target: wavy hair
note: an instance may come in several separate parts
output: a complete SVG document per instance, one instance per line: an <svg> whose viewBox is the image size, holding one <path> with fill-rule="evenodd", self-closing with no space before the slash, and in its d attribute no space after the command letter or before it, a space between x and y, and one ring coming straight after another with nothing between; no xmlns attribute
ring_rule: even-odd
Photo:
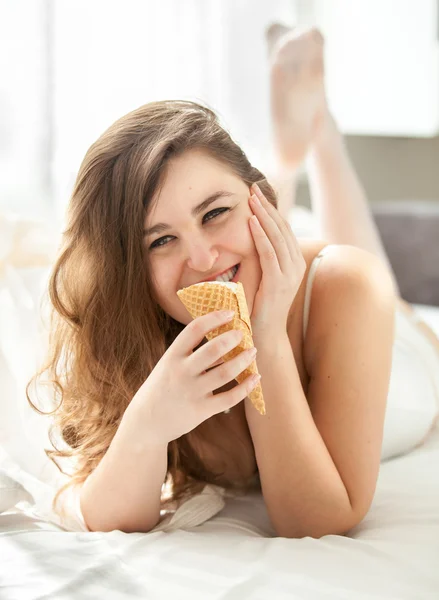
<svg viewBox="0 0 439 600"><path fill-rule="evenodd" d="M212 109L193 102L176 100L149 103L134 110L116 121L89 148L80 166L67 211L67 221L58 255L51 272L48 290L50 313L50 336L45 364L29 381L26 391L29 404L40 413L54 415L49 437L53 448L45 452L63 474L59 459L67 458L76 466L68 482L59 489L53 500L54 510L60 494L69 486L84 482L105 455L129 403L167 349L184 327L161 309L154 294L151 276L145 256L143 237L144 221L152 200L164 179L168 161L191 149L201 149L228 167L248 185L257 182L270 202L277 206L275 192L260 171L253 167L242 150L222 127ZM207 483L233 484L207 468L196 449L204 431L202 426L168 444L168 469L162 490L162 503L165 507L196 493ZM50 412L41 411L30 399L30 386L41 382L46 376L56 408ZM59 434L64 447L59 448L55 433Z"/></svg>

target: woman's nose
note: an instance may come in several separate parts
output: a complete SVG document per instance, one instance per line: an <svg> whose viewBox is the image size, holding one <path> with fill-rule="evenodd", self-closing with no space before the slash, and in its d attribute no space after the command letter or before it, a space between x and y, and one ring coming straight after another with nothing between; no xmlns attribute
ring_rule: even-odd
<svg viewBox="0 0 439 600"><path fill-rule="evenodd" d="M207 239L198 238L193 240L187 246L187 263L190 268L196 271L202 272L211 270L218 257L218 252Z"/></svg>

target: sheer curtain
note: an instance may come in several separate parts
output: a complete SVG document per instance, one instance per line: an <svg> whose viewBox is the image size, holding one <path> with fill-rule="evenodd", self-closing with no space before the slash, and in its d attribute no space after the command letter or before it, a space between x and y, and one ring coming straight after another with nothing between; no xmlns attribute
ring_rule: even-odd
<svg viewBox="0 0 439 600"><path fill-rule="evenodd" d="M132 0L128 2L101 0L67 0L54 4L55 13L54 68L55 160L53 166L57 206L64 204L81 159L89 145L116 119L134 108L152 100L178 98L196 100L207 103L218 112L224 124L244 147L252 160L263 167L267 158L270 137L268 91L268 70L265 51L264 29L273 18L291 22L294 18L294 0L275 0L269 3L256 3L249 0Z"/></svg>
<svg viewBox="0 0 439 600"><path fill-rule="evenodd" d="M273 0L264 3L244 0L16 0L0 5L2 32L0 43L3 76L0 85L0 209L62 218L81 161L89 145L115 120L130 110L152 100L176 98L191 99L206 103L218 112L223 123L257 166L264 170L270 161L270 133L267 62L264 35L265 28L273 19L293 24L297 16L295 0Z"/></svg>
<svg viewBox="0 0 439 600"><path fill-rule="evenodd" d="M12 210L28 215L37 213L50 202L50 171L51 117L48 113L50 103L48 91L49 65L47 46L49 36L48 23L48 6L46 0L17 0L13 1L1 0L0 6L0 211Z"/></svg>

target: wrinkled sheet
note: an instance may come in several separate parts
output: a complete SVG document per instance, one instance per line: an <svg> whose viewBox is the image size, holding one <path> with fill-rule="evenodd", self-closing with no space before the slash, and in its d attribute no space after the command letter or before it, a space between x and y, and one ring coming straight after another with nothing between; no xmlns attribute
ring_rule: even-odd
<svg viewBox="0 0 439 600"><path fill-rule="evenodd" d="M400 600L407 599L431 600L439 598L439 429L437 428L424 444L409 454L382 464L373 504L366 518L346 536L326 536L318 540L312 538L296 539L275 538L262 499L258 494L227 500L226 506L217 516L200 526L192 529L144 534L66 532L55 525L17 513L0 515L0 598L23 600L41 598L103 598L107 599L140 598L168 599L174 596L193 600L220 599L238 599L297 598L313 600L332 598Z"/></svg>

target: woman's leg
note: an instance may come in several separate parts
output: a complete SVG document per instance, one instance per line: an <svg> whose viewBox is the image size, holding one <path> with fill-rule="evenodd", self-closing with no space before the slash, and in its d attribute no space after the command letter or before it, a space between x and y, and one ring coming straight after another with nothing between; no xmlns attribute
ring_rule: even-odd
<svg viewBox="0 0 439 600"><path fill-rule="evenodd" d="M319 236L330 243L349 244L362 248L382 258L393 278L396 292L399 296L397 282L370 210L366 196L349 158L343 139L327 106L324 84L323 37L315 28L304 31L291 30L281 25L272 25L267 32L271 70L271 99L274 140L279 162L279 172L276 183L279 195L279 209L285 218L294 202L295 183L299 166L306 159L311 195L312 209L319 223Z"/></svg>
<svg viewBox="0 0 439 600"><path fill-rule="evenodd" d="M278 172L273 175L278 194L278 209L286 219L294 202L298 171L302 163L306 161L311 193L312 208L319 224L319 236L330 243L349 244L362 248L382 258L393 278L399 308L408 315L439 352L439 340L434 331L418 317L410 304L401 299L397 282L370 210L366 196L349 158L343 139L327 106L324 87L323 38L316 29L299 32L277 24L271 26L267 32L268 49L271 65L271 101L274 139L278 162Z"/></svg>
<svg viewBox="0 0 439 600"><path fill-rule="evenodd" d="M380 257L387 266L394 280L395 290L399 295L399 290L393 270L372 215L365 193L357 177L348 155L343 139L337 128L333 119L328 111L322 119L321 127L311 144L307 159L307 167L312 200L313 211L318 219L321 237L331 243L350 244L364 249Z"/></svg>

